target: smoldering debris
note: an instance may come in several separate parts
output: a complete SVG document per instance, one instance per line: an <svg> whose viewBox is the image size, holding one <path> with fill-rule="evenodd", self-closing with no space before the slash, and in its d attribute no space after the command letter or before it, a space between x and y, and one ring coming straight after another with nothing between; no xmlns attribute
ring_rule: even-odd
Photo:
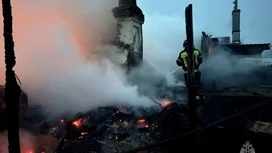
<svg viewBox="0 0 272 153"><path fill-rule="evenodd" d="M100 107L76 114L66 114L61 117L52 119L47 117L46 114L42 114L41 107L29 107L20 123L21 127L30 131L35 139L35 143L31 143L33 148L29 148L35 153L48 153L54 151L57 153L84 153L88 152L111 153L121 152L141 146L147 145L151 143L155 143L188 132L188 112L186 102L178 104L184 100L176 99L174 95L185 91L179 88L169 88L158 90L166 95L159 94L153 102L157 104L150 107L146 107L123 105L116 106L116 105ZM237 124L235 125L231 122L222 126L213 128L202 133L197 133L198 138L197 147L193 147L186 137L176 142L170 143L163 146L150 149L148 152L153 153L170 153L176 150L183 150L196 148L202 151L214 150L212 144L227 144L236 145L240 143L239 141L230 142L229 137L240 139L248 138L247 129L241 128L237 129L237 125L244 128L244 121L248 121L252 117L256 118L257 114L251 113L251 117L247 116L240 119L236 119ZM198 103L199 108L198 110L199 118L198 125L202 126L207 124L205 120L215 116L209 116L211 111L205 105ZM239 105L229 105L231 110L227 111L229 113L234 110L240 110ZM251 134L259 140L262 138L255 133ZM264 144L268 140L266 139L259 141ZM248 101L242 107L247 107ZM267 116L262 110L262 115ZM226 151L232 152L231 148ZM271 112L270 109L265 112ZM184 146L180 147L181 143ZM219 139L217 135L221 136ZM236 101L232 103L238 103Z"/></svg>
<svg viewBox="0 0 272 153"><path fill-rule="evenodd" d="M180 116L186 116L185 106L177 103L170 103L167 105L156 105L150 108L119 106L121 107L112 106L100 107L83 113L77 114L72 117L65 117L49 121L37 123L37 121L30 123L30 120L24 121L24 124L38 124L37 129L45 135L48 135L59 139L59 146L55 148L58 153L65 153L94 152L103 152L107 153L124 151L136 147L148 144L163 139L162 135L167 135L168 127L166 124L169 117L176 113L184 115ZM171 126L177 127L176 131L184 132L184 128L178 128L181 123L185 128L187 123L187 118L175 118L179 120L172 121ZM43 147L43 151L49 152ZM39 145L36 149L42 148ZM39 152L42 150L37 150L35 151Z"/></svg>
<svg viewBox="0 0 272 153"><path fill-rule="evenodd" d="M36 145L36 152L48 152L53 148L59 153L72 153L92 151L95 152L103 152L107 153L124 151L136 147L144 145L161 140L164 136L169 134L168 131L169 126L166 125L169 117L176 116L177 121L171 120L172 124L168 124L177 128L182 124L185 128L187 123L186 114L186 108L185 104L184 97L179 97L180 93L184 93L185 89L181 87L165 87L163 88L159 88L154 99L154 105L150 107L146 107L130 105L116 105L100 107L76 114L66 114L61 117L52 119L42 112L42 106L32 106L28 108L22 121L21 122L21 127L27 129L36 135L43 135L54 140L59 145L54 147L44 147L44 141L37 143L42 145ZM175 131L183 132L184 128L179 128ZM183 104L177 102L184 101ZM179 120L179 116L183 116Z"/></svg>

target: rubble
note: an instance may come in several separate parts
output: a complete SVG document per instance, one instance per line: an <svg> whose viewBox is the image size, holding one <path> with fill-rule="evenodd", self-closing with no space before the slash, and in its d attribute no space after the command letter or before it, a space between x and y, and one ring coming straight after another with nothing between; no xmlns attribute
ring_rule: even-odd
<svg viewBox="0 0 272 153"><path fill-rule="evenodd" d="M33 133L39 135L43 135L48 139L39 139L36 150L37 153L44 152L46 153L55 151L55 153L86 153L90 152L109 153L115 153L124 151L168 139L184 133L188 132L188 113L185 96L178 93L184 93L187 89L180 87L169 87L157 91L165 94L158 94L154 100L158 104L148 108L125 106L109 106L101 107L77 114L73 116L66 115L62 117L51 120L47 120L45 116L41 115L41 106L29 107L26 115L21 122L21 127L27 129ZM262 137L266 139L267 135L256 135L251 129L252 134L246 134L248 129L231 123L218 126L197 135L197 145L199 150L208 150L212 148L211 144L217 143L218 144L230 143L227 137L239 138L239 140L232 142L232 145L237 145L249 135L253 135L256 140L263 142ZM169 144L148 150L151 153L162 153L166 152L170 153L176 150L182 150L190 148L194 148L190 143L187 138ZM206 120L213 116L209 115L211 107L198 102L199 108L198 107L199 120L198 125L202 126L211 122ZM241 118L235 122L242 125L256 113ZM234 88L224 90L234 92L242 89ZM269 114L269 110L261 111L262 116ZM47 141L54 142L54 145L44 145L49 143L44 143ZM244 109L238 107L232 107L239 111ZM228 114L232 114L235 112L228 110ZM251 90L248 87L246 91ZM233 147L228 150L232 151ZM180 146L182 143L182 149Z"/></svg>
<svg viewBox="0 0 272 153"><path fill-rule="evenodd" d="M46 120L44 116L39 115L40 107L30 107L28 112L21 124L24 128L37 133L52 137L56 139L62 140L55 149L59 153L96 152L101 152L110 153L119 152L141 146L164 139L169 133L169 128L176 128L177 133L168 136L172 136L185 131L187 122L185 105L171 102L171 95L169 95L169 100L164 94L162 101L158 101L158 105L148 108L125 106L111 106L101 107L82 113L77 114L73 117L60 118L53 121L51 120Z"/></svg>
<svg viewBox="0 0 272 153"><path fill-rule="evenodd" d="M130 109L125 107L120 108L112 107L107 107L105 108L99 108L94 111L88 112L79 116L73 120L72 125L68 124L66 128L67 132L67 137L75 139L82 139L93 138L97 140L101 147L101 152L117 152L124 151L128 149L149 143L155 138L152 135L152 131L156 130L156 125L148 118L152 118L152 116L146 115L141 116L138 114L144 114L141 108L137 109L139 111L135 113ZM96 117L90 117L94 115ZM70 127L72 126L77 128Z"/></svg>

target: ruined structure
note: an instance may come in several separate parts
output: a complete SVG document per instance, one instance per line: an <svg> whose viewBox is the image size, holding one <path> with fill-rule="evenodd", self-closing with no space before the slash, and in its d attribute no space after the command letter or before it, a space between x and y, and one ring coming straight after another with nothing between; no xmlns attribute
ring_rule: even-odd
<svg viewBox="0 0 272 153"><path fill-rule="evenodd" d="M113 9L112 11L114 16L117 20L117 43L118 45L121 50L117 53L116 53L119 59L119 63L123 66L129 70L129 69L138 65L141 63L143 56L143 44L142 25L144 22L144 16L141 9L137 6L137 4L136 0L119 0L119 6Z"/></svg>
<svg viewBox="0 0 272 153"><path fill-rule="evenodd" d="M222 47L227 48L233 53L239 55L248 56L253 55L257 55L261 56L262 52L265 50L269 50L270 48L270 43L256 44L243 44L240 39L240 32L241 34L240 27L240 15L241 11L238 7L238 0L234 0L234 8L232 12L232 42L230 42L230 38L229 36L225 37L213 37L212 39L211 35L208 35L204 32L202 32L202 36L201 49L204 55L209 55L209 54L215 46L219 46Z"/></svg>

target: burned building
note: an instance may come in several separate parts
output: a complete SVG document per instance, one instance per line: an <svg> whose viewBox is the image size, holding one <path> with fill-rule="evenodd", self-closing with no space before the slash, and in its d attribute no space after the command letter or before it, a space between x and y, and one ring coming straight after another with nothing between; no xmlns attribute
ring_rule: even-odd
<svg viewBox="0 0 272 153"><path fill-rule="evenodd" d="M238 7L238 0L234 0L234 8L232 12L232 43L229 36L225 37L213 37L210 35L208 35L204 32L202 32L201 47L201 49L204 55L208 55L212 52L216 45L217 46L225 48L226 48L236 55L250 56L253 55L260 56L264 50L269 50L270 48L270 43L256 44L243 44L240 39L240 32L241 34L240 27L240 17L241 11Z"/></svg>
<svg viewBox="0 0 272 153"><path fill-rule="evenodd" d="M137 4L136 0L119 0L119 6L113 9L112 11L114 16L117 20L117 43L119 47L121 50L118 54L120 60L120 64L125 67L129 69L129 68L134 67L138 65L142 62L143 56L143 41L142 26L144 22L144 14L143 14L141 9L137 6Z"/></svg>
<svg viewBox="0 0 272 153"><path fill-rule="evenodd" d="M240 15L241 11L238 7L238 0L234 0L234 8L232 12L232 36L222 37L212 37L212 35L207 34L204 32L202 32L201 45L201 51L203 54L206 61L208 61L203 67L204 74L202 78L206 83L213 79L213 84L217 84L218 87L220 83L221 84L225 84L221 86L252 86L272 83L270 79L272 66L272 59L266 58L262 58L262 53L266 50L270 50L270 43L254 44L245 44L241 42L240 35ZM218 74L220 76L212 75L208 75L211 71ZM211 86L209 82L207 86ZM221 67L219 66L221 62Z"/></svg>
<svg viewBox="0 0 272 153"><path fill-rule="evenodd" d="M237 152L246 140L251 139L258 152L263 152L271 146L271 130L271 125L264 121L271 121L271 107L264 106L259 110L246 114L251 110L256 107L255 105L247 109L251 105L257 101L271 98L271 88L263 87L258 89L246 88L233 88L225 89L224 93L203 91L198 91L199 96L203 97L208 103L202 101L198 101L198 119L197 123L199 128L192 131L188 128L190 118L185 99L179 100L174 93L180 94L185 93L185 89L181 87L174 90L169 89L160 91L160 93L173 93L172 98L154 100L155 105L148 108L128 106L106 106L79 113L71 116L65 113L61 118L56 117L49 121L46 116L38 117L29 112L21 123L34 131L39 131L44 135L39 137L35 143L36 145L33 152L79 153L96 152L107 153L114 152L154 152L158 153L171 152L181 152L185 150L192 152L218 152L218 150L225 152ZM136 1L125 1L120 1L120 6L125 8L115 8L119 11L118 23L128 30L129 38L133 38L137 35L143 34L133 28L138 25L134 21L135 16L131 17L127 17L131 10L124 10L132 5L136 6ZM138 50L134 48L135 40L127 42L122 39L127 36L119 26L120 32L118 38L119 44L124 53L120 55L124 60L123 65L130 64L130 60L135 61L135 64L140 64L137 59L141 60L142 50ZM241 101L241 99L237 100L229 99L223 101L218 99L224 97L230 97L247 98ZM260 118L264 120L263 122L253 122ZM134 60L129 54L138 55ZM39 110L31 110L34 112L42 112ZM124 44L133 46L124 47ZM266 128L258 128L261 126ZM254 97L259 99L253 99Z"/></svg>

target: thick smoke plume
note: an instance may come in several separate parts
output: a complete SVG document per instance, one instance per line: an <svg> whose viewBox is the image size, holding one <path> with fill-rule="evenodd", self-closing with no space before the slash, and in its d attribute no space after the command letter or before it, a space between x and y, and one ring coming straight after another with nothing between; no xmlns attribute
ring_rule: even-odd
<svg viewBox="0 0 272 153"><path fill-rule="evenodd" d="M256 86L262 84L267 84L269 80L267 80L266 76L268 73L265 69L269 69L269 65L271 68L272 62L271 58L256 57L255 55L249 56L243 56L235 55L227 48L220 47L216 49L214 54L206 58L202 66L202 81L207 88L213 87L220 88L230 87L237 86L241 86L245 87Z"/></svg>
<svg viewBox="0 0 272 153"><path fill-rule="evenodd" d="M152 104L151 100L146 97L140 96L137 90L137 86L128 86L125 76L121 70L105 58L98 56L100 52L109 52L116 48L110 46L111 42L115 41L116 31L116 21L112 14L111 9L117 6L117 0L97 0L93 1L85 0L76 1L70 0L49 1L37 0L35 1L27 0L25 1L13 1L14 37L17 64L15 68L16 72L22 83L23 90L25 90L29 97L30 103L41 104L46 111L51 115L61 114L67 112L75 112L85 111L98 106L117 104L124 104L148 106ZM1 45L1 81L4 85L4 62L3 39Z"/></svg>
<svg viewBox="0 0 272 153"><path fill-rule="evenodd" d="M183 50L183 42L186 38L185 21L184 16L176 15L165 15L154 13L156 14L150 14L145 12L146 20L143 26L144 48L144 62L143 66L130 75L131 80L136 80L133 78L138 78L136 83L140 89L146 93L153 94L155 88L159 86L170 85L175 85L184 86L182 71L183 70L176 65L176 60L178 56L180 51ZM200 48L201 30L199 25L195 24L194 27L195 47ZM177 76L178 80L174 76L176 73L181 74Z"/></svg>

